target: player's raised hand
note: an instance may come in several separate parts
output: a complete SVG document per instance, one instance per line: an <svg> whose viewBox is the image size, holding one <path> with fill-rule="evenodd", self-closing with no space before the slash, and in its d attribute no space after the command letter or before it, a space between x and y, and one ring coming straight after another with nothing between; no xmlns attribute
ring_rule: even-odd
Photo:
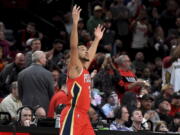
<svg viewBox="0 0 180 135"><path fill-rule="evenodd" d="M104 26L99 24L95 29L94 33L95 37L96 38L100 40L102 39L104 31L105 31L105 28L103 27Z"/></svg>
<svg viewBox="0 0 180 135"><path fill-rule="evenodd" d="M81 10L80 6L75 5L73 8L72 13L73 22L76 23L78 23L80 17L80 13L82 9Z"/></svg>

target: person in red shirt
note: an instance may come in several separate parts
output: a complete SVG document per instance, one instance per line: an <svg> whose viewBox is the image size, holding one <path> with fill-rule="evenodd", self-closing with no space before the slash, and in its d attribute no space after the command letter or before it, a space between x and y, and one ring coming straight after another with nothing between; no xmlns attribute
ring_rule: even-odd
<svg viewBox="0 0 180 135"><path fill-rule="evenodd" d="M135 93L138 94L139 94L140 90L145 84L145 82L141 80L138 80L136 76L131 67L131 63L130 59L128 55L120 55L116 60L116 62L118 66L118 70L121 77L121 79L117 85L117 92L120 99L121 99L123 95L126 91L130 91Z"/></svg>
<svg viewBox="0 0 180 135"><path fill-rule="evenodd" d="M68 94L67 101L68 99L65 109L64 108L62 112L61 115L60 125L62 125L60 131L60 135L95 135L94 131L90 122L88 114L88 111L90 107L90 94L91 82L91 78L87 69L88 69L89 66L95 55L99 42L101 39L103 35L104 31L103 26L99 25L96 27L94 33L95 37L89 49L87 49L87 47L83 45L78 46L78 33L77 29L78 23L80 16L81 9L80 7L75 5L73 8L72 13L73 22L71 34L70 39L70 58L69 63L67 67L67 84Z"/></svg>
<svg viewBox="0 0 180 135"><path fill-rule="evenodd" d="M180 112L180 92L176 92L172 95L171 104L171 112L170 110L169 115L173 116L178 112Z"/></svg>
<svg viewBox="0 0 180 135"><path fill-rule="evenodd" d="M48 110L48 117L53 118L55 117L57 107L59 106L57 105L65 105L67 102L67 93L66 80L67 79L63 78L60 80L59 78L58 84L59 86L57 87L62 88L58 90L53 96L50 101L49 107Z"/></svg>

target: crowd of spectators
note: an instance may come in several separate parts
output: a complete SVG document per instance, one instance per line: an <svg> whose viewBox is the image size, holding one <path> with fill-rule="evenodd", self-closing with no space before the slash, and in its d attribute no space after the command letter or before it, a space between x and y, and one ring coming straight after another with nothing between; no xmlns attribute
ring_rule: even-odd
<svg viewBox="0 0 180 135"><path fill-rule="evenodd" d="M179 70L180 64L180 3L178 0L97 0L93 2L88 0L88 9L82 9L89 14L82 15L78 25L79 43L87 46L91 46L94 28L99 24L103 24L106 29L102 39L98 47L98 51L89 69L93 83L91 93L91 106L89 114L92 124L95 129L100 129L107 128L111 130L128 131L150 130L160 132L180 132L180 84L179 80L180 76ZM38 119L48 117L55 118L66 102L66 87L65 83L66 73L66 66L68 62L69 55L69 40L72 24L70 8L66 13L60 14L56 12L52 13L49 20L55 28L53 32L46 33L42 30L40 25L30 21L26 22L24 29L10 28L6 28L7 21L0 21L0 96L1 100L0 107L0 112L9 112L14 122L9 123L24 126L37 126ZM40 112L36 112L38 108ZM55 1L48 1L50 3Z"/></svg>

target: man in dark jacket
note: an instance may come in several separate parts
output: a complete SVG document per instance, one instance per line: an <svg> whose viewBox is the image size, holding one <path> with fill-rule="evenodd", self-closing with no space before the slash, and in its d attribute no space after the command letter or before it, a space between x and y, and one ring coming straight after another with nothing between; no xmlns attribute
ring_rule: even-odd
<svg viewBox="0 0 180 135"><path fill-rule="evenodd" d="M10 93L9 88L10 90L10 86L12 82L17 81L17 77L19 72L23 70L25 65L25 58L24 54L20 53L17 53L15 59L15 61L5 66L5 67L1 73L0 74L0 88L1 92L0 96L4 97Z"/></svg>
<svg viewBox="0 0 180 135"><path fill-rule="evenodd" d="M46 113L48 108L49 102L53 94L54 89L53 88L53 80L51 72L50 72L43 67L46 63L46 57L44 52L42 51L35 51L32 55L32 65L28 67L21 72L20 72L18 77L19 91L19 95L23 105L27 105L33 107L37 105L39 105L46 109Z"/></svg>

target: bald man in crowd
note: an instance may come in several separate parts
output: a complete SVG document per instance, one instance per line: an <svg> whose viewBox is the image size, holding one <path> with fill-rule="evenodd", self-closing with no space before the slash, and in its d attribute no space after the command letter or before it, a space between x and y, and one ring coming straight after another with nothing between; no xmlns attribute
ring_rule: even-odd
<svg viewBox="0 0 180 135"><path fill-rule="evenodd" d="M33 107L39 105L43 107L46 111L47 113L49 102L53 94L54 89L53 86L53 78L51 72L50 72L43 67L44 66L46 65L46 57L44 52L42 51L35 51L32 55L32 64L21 72L20 72L18 77L19 95L23 105L27 105Z"/></svg>
<svg viewBox="0 0 180 135"><path fill-rule="evenodd" d="M0 89L2 93L0 93L0 96L3 97L7 96L10 92L9 89L12 82L17 81L18 73L24 69L25 65L25 58L24 54L20 53L17 53L15 59L15 61L6 65L0 74Z"/></svg>

